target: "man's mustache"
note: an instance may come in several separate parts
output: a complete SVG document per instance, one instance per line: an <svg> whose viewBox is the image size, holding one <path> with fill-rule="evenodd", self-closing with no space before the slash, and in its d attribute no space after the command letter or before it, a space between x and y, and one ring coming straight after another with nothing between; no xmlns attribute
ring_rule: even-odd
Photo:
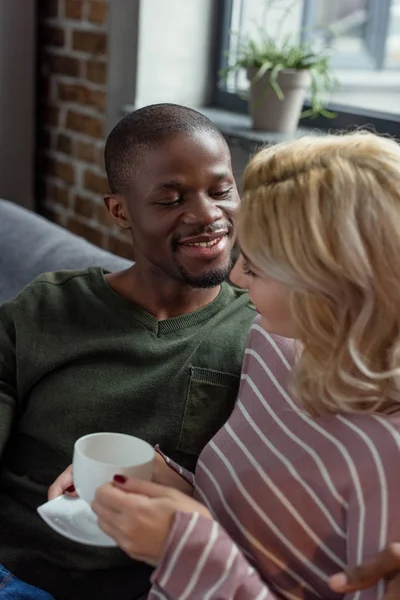
<svg viewBox="0 0 400 600"><path fill-rule="evenodd" d="M171 242L171 247L174 251L176 249L182 239L192 238L197 237L202 235L206 235L218 233L219 231L224 232L228 231L228 236L232 235L233 231L233 227L231 223L228 222L224 224L212 225L199 227L188 232L183 235L173 235Z"/></svg>

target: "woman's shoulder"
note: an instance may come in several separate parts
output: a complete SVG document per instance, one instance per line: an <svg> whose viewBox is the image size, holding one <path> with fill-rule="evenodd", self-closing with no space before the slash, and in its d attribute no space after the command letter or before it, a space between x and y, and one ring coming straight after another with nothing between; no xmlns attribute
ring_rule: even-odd
<svg viewBox="0 0 400 600"><path fill-rule="evenodd" d="M373 413L355 414L342 414L317 418L316 422L326 433L327 437L334 439L336 450L346 463L352 478L360 482L361 487L379 485L387 478L392 478L393 470L398 473L400 462L400 412L389 415ZM396 477L396 481L400 482L400 478Z"/></svg>
<svg viewBox="0 0 400 600"><path fill-rule="evenodd" d="M282 364L287 370L291 370L299 349L299 343L295 340L270 333L265 330L262 325L262 318L259 314L254 320L252 324L246 350L246 354L255 355L268 362L272 360Z"/></svg>
<svg viewBox="0 0 400 600"><path fill-rule="evenodd" d="M337 415L336 418L339 423L342 431L352 432L352 439L354 442L371 448L375 447L382 454L391 447L392 451L396 448L400 454L400 410L392 414L374 413L362 413Z"/></svg>

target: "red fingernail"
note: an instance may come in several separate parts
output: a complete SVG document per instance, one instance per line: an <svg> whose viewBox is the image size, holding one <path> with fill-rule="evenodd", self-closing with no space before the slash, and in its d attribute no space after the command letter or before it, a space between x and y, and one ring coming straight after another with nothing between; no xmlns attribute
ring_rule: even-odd
<svg viewBox="0 0 400 600"><path fill-rule="evenodd" d="M123 476L125 475L116 474L118 475L114 475L113 479L115 483L123 484L127 481L127 477Z"/></svg>
<svg viewBox="0 0 400 600"><path fill-rule="evenodd" d="M75 491L75 487L74 485L70 485L65 491L69 493L74 493Z"/></svg>

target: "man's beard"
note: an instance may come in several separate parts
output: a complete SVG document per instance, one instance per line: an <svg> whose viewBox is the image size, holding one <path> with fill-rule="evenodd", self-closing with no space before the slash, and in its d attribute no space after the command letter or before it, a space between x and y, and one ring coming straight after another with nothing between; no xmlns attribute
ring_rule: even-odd
<svg viewBox="0 0 400 600"><path fill-rule="evenodd" d="M228 262L225 268L215 269L212 268L202 275L196 276L191 275L179 262L176 258L176 253L179 246L179 238L174 238L171 242L171 250L174 262L182 277L182 281L194 288L213 288L218 286L222 283L227 280L233 267L234 261L231 249ZM221 230L221 227L210 226L206 228L202 227L197 230L190 233L190 236L193 237L204 234L215 233ZM227 224L229 240L231 239L233 232L232 224Z"/></svg>
<svg viewBox="0 0 400 600"><path fill-rule="evenodd" d="M224 268L216 269L211 269L202 275L196 276L190 275L182 265L177 261L175 263L181 275L184 282L194 288L215 288L228 279L230 273L233 267L233 259L231 254L228 265Z"/></svg>

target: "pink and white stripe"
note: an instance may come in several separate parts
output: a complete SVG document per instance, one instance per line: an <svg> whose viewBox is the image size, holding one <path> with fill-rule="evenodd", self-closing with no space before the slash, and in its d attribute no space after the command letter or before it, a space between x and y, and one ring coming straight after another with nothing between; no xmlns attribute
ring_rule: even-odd
<svg viewBox="0 0 400 600"><path fill-rule="evenodd" d="M202 452L196 469L195 496L209 507L216 520L211 521L197 514L178 513L162 559L153 576L153 587L149 599L232 600L278 599L293 600L335 599L341 597L328 590L328 577L345 566L365 560L390 542L400 539L400 413L391 416L373 415L330 416L313 419L301 410L288 392L288 383L295 354L293 342L264 332L257 317L252 328L244 361L238 402L228 422ZM374 588L345 596L346 600L378 600L383 597L384 585L380 584ZM190 474L181 473L190 481Z"/></svg>

